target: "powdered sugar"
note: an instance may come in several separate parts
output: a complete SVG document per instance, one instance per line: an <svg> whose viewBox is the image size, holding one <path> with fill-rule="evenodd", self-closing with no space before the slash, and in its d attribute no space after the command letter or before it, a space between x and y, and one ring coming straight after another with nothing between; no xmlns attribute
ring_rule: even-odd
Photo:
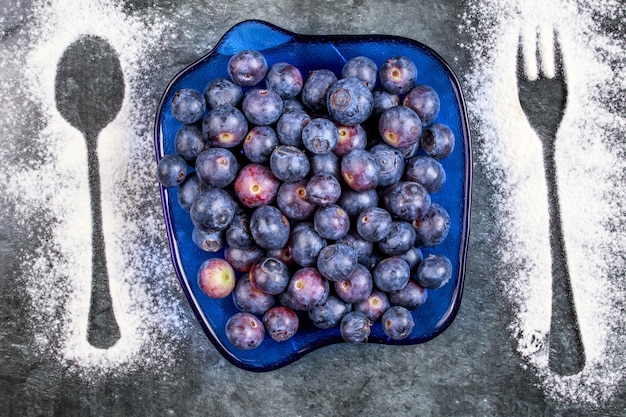
<svg viewBox="0 0 626 417"><path fill-rule="evenodd" d="M624 42L599 29L595 18L614 19L622 5L616 2L586 1L580 3L502 0L470 1L461 31L470 34L473 69L466 79L471 117L475 130L477 157L486 168L496 192L490 204L497 213L498 231L503 234L499 254L503 294L512 307L515 319L510 328L518 342L518 350L531 370L538 375L542 388L554 401L596 403L607 401L614 395L626 369L626 338L623 306L626 299L626 287L623 280L626 245L626 213L623 187L626 164L623 148L626 123L623 114L615 111L618 97L624 94ZM562 48L568 91L567 108L557 136L556 157L558 187L560 191L561 213L574 299L586 357L585 368L579 374L565 377L550 372L548 363L551 298L551 266L548 227L547 193L540 140L527 121L517 98L516 71L517 48L521 37L524 48L529 51L535 45L537 32L549 35L538 40L542 50L552 49L551 36L555 28ZM526 69L530 78L537 75L530 70L538 66L531 62Z"/></svg>
<svg viewBox="0 0 626 417"><path fill-rule="evenodd" d="M30 302L29 313L35 348L43 355L55 358L70 369L86 377L135 369L146 365L163 366L170 360L169 353L183 335L185 320L175 279L164 241L164 227L158 201L158 188L154 176L152 138L153 102L145 94L155 63L149 56L168 24L157 19L146 21L125 15L112 1L61 1L43 3L35 5L26 52L15 50L12 58L22 62L25 72L23 86L3 85L3 96L9 90L31 98L41 115L41 128L36 131L27 153L7 148L0 156L3 166L13 166L4 196L18 211L12 214L34 235L27 237L34 243L43 243L24 251L21 261L21 282ZM101 178L103 223L113 304L122 338L110 349L96 349L88 343L86 337L91 277L91 219L85 141L81 133L69 125L56 110L54 89L57 63L67 47L82 35L95 35L106 39L118 54L125 81L125 98L118 117L101 132L98 141ZM3 128L7 134L24 122L18 118L24 111L16 108Z"/></svg>

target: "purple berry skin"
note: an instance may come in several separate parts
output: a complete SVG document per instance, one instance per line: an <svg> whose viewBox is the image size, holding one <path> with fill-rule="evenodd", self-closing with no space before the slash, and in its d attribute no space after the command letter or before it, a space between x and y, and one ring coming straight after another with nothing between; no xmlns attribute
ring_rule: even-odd
<svg viewBox="0 0 626 417"><path fill-rule="evenodd" d="M210 187L216 187L221 188L225 187L232 182L235 178L239 169L239 165L233 153L224 148L210 148L201 152L196 160L195 167L197 175L202 183Z"/></svg>
<svg viewBox="0 0 626 417"><path fill-rule="evenodd" d="M192 230L192 240L195 245L202 250L206 252L216 252L220 250L223 246L224 242L223 233L222 231L205 231L198 228L194 226Z"/></svg>
<svg viewBox="0 0 626 417"><path fill-rule="evenodd" d="M235 107L239 105L243 98L243 90L239 85L225 78L216 78L208 83L204 91L204 95L209 109L213 109L222 106L231 106Z"/></svg>
<svg viewBox="0 0 626 417"><path fill-rule="evenodd" d="M337 124L337 127L339 135L339 139L337 145L333 151L334 154L341 157L347 154L354 149L365 149L367 145L367 134L364 128L359 124L352 126Z"/></svg>
<svg viewBox="0 0 626 417"><path fill-rule="evenodd" d="M337 295L343 300L349 303L357 303L367 299L373 290L373 280L371 274L367 268L360 264L358 264L353 272L346 280L333 282L333 287Z"/></svg>
<svg viewBox="0 0 626 417"><path fill-rule="evenodd" d="M403 100L403 105L412 109L417 113L424 126L431 124L438 116L440 109L440 99L438 93L429 85L420 84L413 87L405 96Z"/></svg>
<svg viewBox="0 0 626 417"><path fill-rule="evenodd" d="M378 129L382 139L389 145L395 148L406 150L419 143L422 132L422 122L417 114L410 108L403 106L398 106L387 109L383 112L379 119Z"/></svg>
<svg viewBox="0 0 626 417"><path fill-rule="evenodd" d="M377 187L379 183L380 167L372 154L366 150L354 149L342 158L341 165L341 170L342 176L346 184L355 191L366 191L371 190Z"/></svg>
<svg viewBox="0 0 626 417"><path fill-rule="evenodd" d="M244 350L249 350L257 348L263 342L265 335L265 329L263 323L255 316L253 314L240 312L235 314L227 321L225 330L228 341L237 348Z"/></svg>
<svg viewBox="0 0 626 417"><path fill-rule="evenodd" d="M177 190L177 200L182 208L189 213L192 204L196 196L199 192L202 186L198 177L195 172L190 172L187 176L183 182L179 186Z"/></svg>
<svg viewBox="0 0 626 417"><path fill-rule="evenodd" d="M278 342L282 342L290 339L296 334L299 327L299 319L296 313L290 308L283 306L276 306L268 310L263 316L263 323L268 334L272 339Z"/></svg>
<svg viewBox="0 0 626 417"><path fill-rule="evenodd" d="M390 232L393 221L390 213L386 210L379 207L371 207L362 211L358 216L356 220L356 229L360 237L369 242L377 242L386 237Z"/></svg>
<svg viewBox="0 0 626 417"><path fill-rule="evenodd" d="M307 184L306 189L308 200L313 203L320 206L327 206L336 203L341 194L341 186L337 178L329 174L317 174L310 178Z"/></svg>
<svg viewBox="0 0 626 417"><path fill-rule="evenodd" d="M425 288L432 289L437 289L442 287L448 283L451 278L452 272L452 266L450 260L446 257L442 255L433 255L431 254L424 258L419 265L415 276L418 283Z"/></svg>
<svg viewBox="0 0 626 417"><path fill-rule="evenodd" d="M406 164L406 171L404 176L404 180L418 182L431 194L438 192L443 186L446 180L446 173L440 162L430 156L424 155L416 155L409 159Z"/></svg>
<svg viewBox="0 0 626 417"><path fill-rule="evenodd" d="M328 89L327 96L327 100L326 107L331 118L340 124L344 125L353 126L362 123L368 119L372 112L374 104L374 100L370 89L360 80L354 77L348 77L339 80Z"/></svg>
<svg viewBox="0 0 626 417"><path fill-rule="evenodd" d="M430 195L422 185L418 183L410 181L402 181L386 189L384 193L384 199L385 207L389 210L391 214L405 221L412 221L421 217L427 213L431 205L431 199Z"/></svg>
<svg viewBox="0 0 626 417"><path fill-rule="evenodd" d="M343 244L332 244L323 248L320 252L317 259L317 268L324 277L330 281L342 281L347 279L353 273L357 266L358 260L356 253L351 247Z"/></svg>
<svg viewBox="0 0 626 417"><path fill-rule="evenodd" d="M348 303L333 295L329 295L325 301L315 306L308 311L308 317L315 326L322 329L328 329L336 327L339 325L344 315L351 311L352 307L350 303Z"/></svg>
<svg viewBox="0 0 626 417"><path fill-rule="evenodd" d="M349 246L354 249L357 255L358 261L360 262L370 255L371 255L373 248L373 243L366 240L359 236L357 232L353 230L343 237L337 240L336 243L344 244Z"/></svg>
<svg viewBox="0 0 626 417"><path fill-rule="evenodd" d="M340 162L340 158L333 153L326 153L322 154L317 154L313 155L310 159L310 171L311 175L324 174L328 174L332 175L338 179L341 179Z"/></svg>
<svg viewBox="0 0 626 417"><path fill-rule="evenodd" d="M423 258L423 255L420 248L416 246L414 246L404 253L398 256L406 261L410 267L411 271L415 270Z"/></svg>
<svg viewBox="0 0 626 417"><path fill-rule="evenodd" d="M339 140L339 132L337 126L330 120L323 118L314 118L302 129L302 143L307 150L315 154L322 154L332 152L335 148Z"/></svg>
<svg viewBox="0 0 626 417"><path fill-rule="evenodd" d="M218 231L226 229L230 224L235 214L235 205L231 196L226 191L217 188L200 191L196 197L190 209L190 216L194 225L199 228L206 231Z"/></svg>
<svg viewBox="0 0 626 417"><path fill-rule="evenodd" d="M280 298L282 304L284 299L288 300L288 306L297 310L307 311L326 300L330 292L329 282L324 278L316 268L310 267L305 267L295 272L290 281L285 292L281 293Z"/></svg>
<svg viewBox="0 0 626 417"><path fill-rule="evenodd" d="M340 323L340 334L344 341L350 343L362 343L367 342L371 330L370 330L372 323L366 315L357 311L350 311L342 319Z"/></svg>
<svg viewBox="0 0 626 417"><path fill-rule="evenodd" d="M234 304L240 311L255 314L263 314L268 310L275 305L276 301L274 295L268 294L261 291L252 285L248 272L239 277L237 280L232 296Z"/></svg>
<svg viewBox="0 0 626 417"><path fill-rule="evenodd" d="M411 333L415 325L414 320L409 310L401 306L393 306L384 313L381 319L383 331L390 339L397 340L406 339Z"/></svg>
<svg viewBox="0 0 626 417"><path fill-rule="evenodd" d="M205 99L202 93L194 89L188 88L184 88L176 92L172 100L171 107L171 112L175 119L183 123L190 124L194 123L202 119L207 108Z"/></svg>
<svg viewBox="0 0 626 417"><path fill-rule="evenodd" d="M394 56L381 65L379 72L379 79L383 88L387 91L393 94L403 94L409 91L414 86L417 75L417 68L415 64L410 58L403 56Z"/></svg>
<svg viewBox="0 0 626 417"><path fill-rule="evenodd" d="M290 219L295 220L303 220L312 216L317 207L313 202L309 201L307 190L307 181L303 179L298 181L288 182L283 183L279 188L276 200L277 207Z"/></svg>
<svg viewBox="0 0 626 417"><path fill-rule="evenodd" d="M241 249L234 247L228 246L225 248L224 255L226 260L236 271L244 273L249 271L253 263L265 256L265 251L256 245L246 249Z"/></svg>
<svg viewBox="0 0 626 417"><path fill-rule="evenodd" d="M386 91L382 90L375 90L372 92L374 101L373 115L380 116L383 112L389 108L394 107L400 105L400 99L398 95L390 93Z"/></svg>
<svg viewBox="0 0 626 417"><path fill-rule="evenodd" d="M246 93L242 103L242 111L249 122L255 125L262 125L266 126L275 123L283 113L283 102L280 96L274 91L270 89L265 89L253 88Z"/></svg>
<svg viewBox="0 0 626 417"><path fill-rule="evenodd" d="M389 292L398 290L405 286L409 280L411 272L408 263L401 258L396 256L392 256L384 259L379 262L374 269L372 275L375 286L383 291Z"/></svg>
<svg viewBox="0 0 626 417"><path fill-rule="evenodd" d="M389 233L377 243L380 251L387 255L394 256L398 256L405 253L414 246L416 239L416 232L412 224L404 221L393 221Z"/></svg>
<svg viewBox="0 0 626 417"><path fill-rule="evenodd" d="M441 159L446 157L451 154L455 146L455 137L450 127L444 124L437 123L426 129L423 134L420 141L421 148L430 156L436 159Z"/></svg>
<svg viewBox="0 0 626 417"><path fill-rule="evenodd" d="M323 248L327 246L327 241L321 237L319 235L315 230L312 223L308 222L302 222L294 226L289 239L288 246L291 251L291 255L294 262L299 265L305 267L315 266L320 252Z"/></svg>
<svg viewBox="0 0 626 417"><path fill-rule="evenodd" d="M228 228L225 233L225 238L226 242L230 247L234 247L240 249L248 249L256 245L250 231L248 214L242 213L234 216Z"/></svg>
<svg viewBox="0 0 626 417"><path fill-rule="evenodd" d="M345 189L339 199L337 203L340 206L347 212L349 216L356 216L364 210L378 205L379 197L376 189L361 192L350 189Z"/></svg>
<svg viewBox="0 0 626 417"><path fill-rule="evenodd" d="M303 85L303 78L301 73L297 67L285 62L277 62L270 67L266 75L266 83L267 87L275 91L283 99L287 99L296 97L302 89Z"/></svg>
<svg viewBox="0 0 626 417"><path fill-rule="evenodd" d="M379 183L378 185L383 187L392 185L400 180L404 174L405 162L403 154L397 149L385 144L379 144L374 146L369 150L380 166Z"/></svg>
<svg viewBox="0 0 626 417"><path fill-rule="evenodd" d="M163 156L157 165L156 172L156 176L158 181L163 187L168 188L175 187L181 184L187 176L187 162L181 156L174 154L168 154Z"/></svg>
<svg viewBox="0 0 626 417"><path fill-rule="evenodd" d="M386 310L391 307L387 294L379 289L374 289L367 298L353 305L354 310L365 314L372 323L378 322Z"/></svg>
<svg viewBox="0 0 626 417"><path fill-rule="evenodd" d="M426 247L431 247L439 245L444 242L449 232L451 224L451 219L444 207L436 203L432 203L429 211L423 216L413 221L412 225L416 233L416 242L419 246Z"/></svg>
<svg viewBox="0 0 626 417"><path fill-rule="evenodd" d="M278 120L276 126L276 130L279 141L284 145L297 146L302 146L302 136L303 130L307 124L311 122L312 118L306 111L298 109L290 110L289 111L285 110Z"/></svg>
<svg viewBox="0 0 626 417"><path fill-rule="evenodd" d="M287 267L283 262L276 258L270 257L266 257L255 262L252 266L249 272L250 281L253 287L266 294L277 295L285 290L291 276Z"/></svg>
<svg viewBox="0 0 626 417"><path fill-rule="evenodd" d="M269 126L255 126L249 130L243 142L243 150L244 154L249 161L255 163L267 163L272 152L279 143L275 130Z"/></svg>
<svg viewBox="0 0 626 417"><path fill-rule="evenodd" d="M210 145L217 147L231 148L239 145L244 139L248 131L248 123L243 113L237 108L230 106L220 106L210 111L204 119L202 125L202 129L203 133L207 138Z"/></svg>
<svg viewBox="0 0 626 417"><path fill-rule="evenodd" d="M341 78L353 77L358 79L363 82L365 86L371 90L373 90L375 86L378 74L378 68L374 61L367 57L363 56L357 56L348 60L344 65L341 72Z"/></svg>
<svg viewBox="0 0 626 417"><path fill-rule="evenodd" d="M348 215L342 208L335 204L323 207L319 207L314 214L314 227L317 232L322 238L332 240L337 240L348 234L350 227L350 220Z"/></svg>
<svg viewBox="0 0 626 417"><path fill-rule="evenodd" d="M297 98L291 98L283 99L284 111L285 112L296 110L304 111L305 109L304 105L302 103L299 98L295 97Z"/></svg>
<svg viewBox="0 0 626 417"><path fill-rule="evenodd" d="M268 205L264 205L255 209L250 218L250 229L253 237L257 245L266 249L278 249L284 247L287 243L290 233L290 223L284 214L276 207Z"/></svg>
<svg viewBox="0 0 626 417"><path fill-rule="evenodd" d="M195 124L183 124L177 132L175 139L175 147L176 153L184 158L188 162L193 163L200 152L204 150L206 145L204 136L200 128Z"/></svg>
<svg viewBox="0 0 626 417"><path fill-rule="evenodd" d="M230 57L228 64L228 73L233 82L241 86L254 86L263 80L267 73L268 67L266 59L260 52L253 50L243 50Z"/></svg>
<svg viewBox="0 0 626 417"><path fill-rule="evenodd" d="M236 196L245 207L252 208L273 202L277 194L280 183L268 167L264 165L255 163L251 163L243 167L236 176L234 183L234 188Z"/></svg>
<svg viewBox="0 0 626 417"><path fill-rule="evenodd" d="M326 101L327 93L330 87L337 82L337 76L332 71L325 69L318 69L310 72L306 78L301 93L301 100L305 107L315 112L326 111Z"/></svg>
<svg viewBox="0 0 626 417"><path fill-rule="evenodd" d="M422 305L426 302L428 294L428 290L421 286L415 281L411 279L403 288L388 293L389 300L392 305L396 305L404 307L410 310L414 310Z"/></svg>
<svg viewBox="0 0 626 417"><path fill-rule="evenodd" d="M285 145L280 145L275 148L270 157L270 168L275 177L282 181L288 182L301 180L307 175L310 169L310 164L305 152L295 146Z"/></svg>

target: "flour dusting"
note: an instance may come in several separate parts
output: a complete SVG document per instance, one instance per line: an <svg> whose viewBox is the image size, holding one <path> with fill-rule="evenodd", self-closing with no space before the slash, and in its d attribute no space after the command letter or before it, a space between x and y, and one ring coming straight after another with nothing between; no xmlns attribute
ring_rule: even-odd
<svg viewBox="0 0 626 417"><path fill-rule="evenodd" d="M0 154L3 166L13 166L4 196L17 211L13 214L32 235L25 238L38 244L25 251L22 257L20 281L29 300L28 315L36 349L42 355L57 359L69 369L85 378L149 367L159 368L174 360L171 353L184 334L186 319L179 301L178 285L172 272L170 258L163 240L164 229L154 172L152 137L153 108L157 105L144 93L149 90L150 74L158 66L151 54L169 23L153 18L127 16L113 0L37 2L25 28L28 38L23 51L15 50L12 57L22 61L24 78L17 90L41 115L41 126L35 128L28 153L15 144ZM94 35L106 39L118 54L125 84L124 102L116 119L102 131L98 139L98 154L100 161L103 225L113 306L122 337L109 350L91 347L86 338L91 278L91 219L85 138L58 114L55 103L55 87L56 65L68 46L83 35ZM2 128L5 137L25 123L19 116L25 109L16 109L9 113L15 115ZM16 93L15 87L6 83L1 86L4 97L8 91Z"/></svg>
<svg viewBox="0 0 626 417"><path fill-rule="evenodd" d="M472 68L465 81L478 160L484 165L496 192L489 204L497 214L497 228L503 239L498 251L501 273L499 277L504 300L512 307L515 319L510 328L518 342L517 349L529 369L535 373L545 394L557 402L599 404L613 398L626 372L626 315L626 284L624 280L626 245L626 194L623 185L626 179L626 158L624 154L626 123L624 112L618 110L625 91L626 41L604 29L608 22L618 23L624 12L624 3L596 0L569 2L562 1L470 0L459 31L470 36L472 45L465 45L471 53ZM527 121L518 100L516 81L517 52L520 38L524 52L532 52L536 46L546 53L553 49L552 34L556 31L562 49L568 94L566 111L556 138L556 163L562 222L574 300L586 358L585 368L578 374L564 377L553 373L548 366L551 301L551 268L547 193L540 140ZM539 77L538 62L529 62L525 69L529 78ZM543 73L553 75L555 67L548 65Z"/></svg>

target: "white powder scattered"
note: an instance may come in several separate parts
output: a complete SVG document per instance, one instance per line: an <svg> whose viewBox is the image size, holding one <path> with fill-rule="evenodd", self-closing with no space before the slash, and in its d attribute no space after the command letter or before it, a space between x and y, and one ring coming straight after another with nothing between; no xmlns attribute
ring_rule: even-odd
<svg viewBox="0 0 626 417"><path fill-rule="evenodd" d="M114 0L60 0L37 3L26 30L29 38L15 49L9 58L22 63L24 75L18 86L6 83L1 86L3 98L16 93L32 99L31 106L40 106L43 127L36 131L30 149L21 153L17 139L0 154L0 165L13 167L3 195L18 211L12 215L23 222L50 221L36 233L49 235L44 246L36 247L24 254L21 264L21 283L30 303L28 314L36 351L47 357L56 359L70 370L86 378L150 367L165 367L174 359L170 353L184 336L185 322L184 307L179 304L180 294L164 239L165 231L154 174L152 131L155 103L145 93L156 64L150 55L168 24L153 17L149 22L124 14ZM115 315L121 332L121 339L109 350L91 347L86 338L91 282L91 219L85 138L57 112L54 91L57 63L68 46L83 35L95 35L106 39L118 53L125 83L125 98L119 114L100 134L98 149L100 163L103 221L110 285ZM10 139L14 129L28 131L21 119L24 109L14 108L2 127L2 134ZM7 57L3 57L3 64L8 66Z"/></svg>
<svg viewBox="0 0 626 417"><path fill-rule="evenodd" d="M601 24L612 20L615 24L624 13L624 4L616 1L590 0L575 2L532 0L470 0L460 30L473 40L468 47L474 65L465 82L477 158L484 167L496 192L489 204L496 212L498 232L503 236L498 251L501 274L497 277L505 302L512 306L515 319L510 328L518 342L517 349L547 395L557 402L597 404L608 402L615 394L626 373L626 320L624 308L626 301L625 262L626 244L626 193L623 186L626 175L626 156L624 152L626 121L623 111L618 111L625 89L626 42L603 30ZM528 123L518 101L516 82L516 60L520 35L525 49L533 48L537 31L546 35L539 43L540 48L550 51L553 28L557 30L563 52L568 91L567 108L557 136L556 161L562 221L574 298L586 359L585 368L577 375L563 376L553 373L548 366L551 301L551 275L547 193L540 140Z"/></svg>

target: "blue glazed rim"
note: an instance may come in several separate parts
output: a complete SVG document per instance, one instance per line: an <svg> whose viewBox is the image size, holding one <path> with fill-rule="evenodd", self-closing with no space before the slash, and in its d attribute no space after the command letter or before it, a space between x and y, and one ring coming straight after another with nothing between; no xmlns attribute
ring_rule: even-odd
<svg viewBox="0 0 626 417"><path fill-rule="evenodd" d="M167 152L164 135L164 126L167 122L164 112L174 91L188 74L201 70L218 57L231 55L242 49L256 49L262 52L308 45L331 48L345 61L340 50L344 45L365 44L376 46L386 46L393 45L414 50L426 55L442 68L457 108L457 147L464 154L455 162L462 167L457 185L461 194L453 209L459 211L457 218L461 219L455 238L456 244L452 244L453 276L445 297L432 302L449 300L445 305L439 305L439 310L444 310L434 322L408 338L400 341L391 340L383 334L379 324L374 326L368 342L392 345L407 345L423 343L433 339L449 327L457 315L463 294L469 238L472 180L472 164L471 141L465 102L459 81L451 67L431 48L415 40L389 35L301 35L260 20L245 20L229 29L211 51L179 72L168 84L157 109L154 131L154 148L157 163ZM283 342L279 345L266 336L270 347L263 350L241 351L229 344L222 331L211 324L207 308L198 297L197 282L188 278L189 273L185 271L185 254L179 246L176 235L178 226L173 218L173 210L177 204L175 191L160 186L160 193L170 253L177 277L185 295L207 337L221 354L231 363L245 370L258 372L274 370L290 364L312 351L327 345L343 342L337 329L327 330L312 330L303 343L298 343L298 334L291 339L291 343ZM272 347L283 349L279 352L272 351ZM427 303L433 299L430 292ZM432 251L426 248L424 255ZM223 257L223 251L216 255Z"/></svg>

